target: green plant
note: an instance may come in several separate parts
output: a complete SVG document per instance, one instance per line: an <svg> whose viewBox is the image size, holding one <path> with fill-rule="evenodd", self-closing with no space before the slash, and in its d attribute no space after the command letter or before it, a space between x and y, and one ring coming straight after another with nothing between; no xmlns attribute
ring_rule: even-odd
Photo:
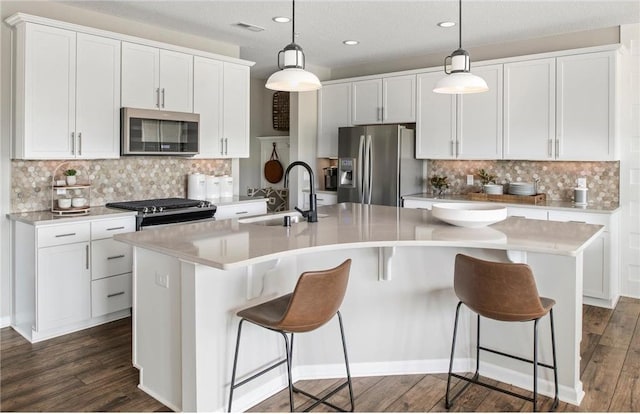
<svg viewBox="0 0 640 414"><path fill-rule="evenodd" d="M433 188L435 189L441 194L443 193L445 189L449 188L449 184L448 179L446 176L442 176L435 174L434 175L433 174L429 180L429 181Z"/></svg>
<svg viewBox="0 0 640 414"><path fill-rule="evenodd" d="M477 173L477 174L480 178L482 185L490 184L491 183L495 183L496 177L497 179L496 175L491 174L485 170L483 169L479 169Z"/></svg>
<svg viewBox="0 0 640 414"><path fill-rule="evenodd" d="M64 170L64 175L67 176L75 176L77 172L75 169L69 169L65 171Z"/></svg>

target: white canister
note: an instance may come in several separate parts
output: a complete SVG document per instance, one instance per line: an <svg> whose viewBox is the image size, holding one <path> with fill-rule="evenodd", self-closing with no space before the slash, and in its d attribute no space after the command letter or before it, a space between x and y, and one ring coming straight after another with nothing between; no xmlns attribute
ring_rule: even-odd
<svg viewBox="0 0 640 414"><path fill-rule="evenodd" d="M220 186L220 196L223 197L232 197L233 195L233 177L229 176L223 176L219 178L221 183Z"/></svg>
<svg viewBox="0 0 640 414"><path fill-rule="evenodd" d="M206 199L216 199L220 198L221 191L220 186L220 178L209 174L206 178Z"/></svg>
<svg viewBox="0 0 640 414"><path fill-rule="evenodd" d="M574 188L574 203L577 205L581 205L583 206L588 204L587 198L587 194L588 188L579 187L575 187L577 188Z"/></svg>
<svg viewBox="0 0 640 414"><path fill-rule="evenodd" d="M188 199L199 200L205 200L206 196L206 184L205 175L200 173L196 173L188 175Z"/></svg>

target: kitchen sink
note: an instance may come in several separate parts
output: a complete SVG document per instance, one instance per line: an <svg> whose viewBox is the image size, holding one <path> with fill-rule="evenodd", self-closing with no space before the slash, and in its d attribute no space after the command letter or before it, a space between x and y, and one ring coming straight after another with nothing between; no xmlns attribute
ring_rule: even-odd
<svg viewBox="0 0 640 414"><path fill-rule="evenodd" d="M267 226L284 226L284 216L290 216L290 222L292 225L297 223L306 221L306 218L302 217L300 213L296 211L290 211L282 213L274 214L270 214L262 216L251 217L243 219L239 219L238 222L244 224L251 224ZM326 214L318 214L318 219L320 219L329 216Z"/></svg>

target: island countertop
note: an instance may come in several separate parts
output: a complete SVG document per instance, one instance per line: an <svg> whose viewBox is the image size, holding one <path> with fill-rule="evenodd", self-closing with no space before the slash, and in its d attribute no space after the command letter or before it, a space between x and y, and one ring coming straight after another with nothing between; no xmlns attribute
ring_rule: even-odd
<svg viewBox="0 0 640 414"><path fill-rule="evenodd" d="M266 226L247 219L234 219L177 225L148 231L116 235L115 239L129 244L172 256L185 261L223 269L232 269L285 256L345 248L419 246L449 246L537 252L568 256L575 256L603 231L603 226L580 223L545 221L510 217L503 221L483 228L465 228L449 225L433 217L430 211L350 203L343 203L335 205L318 207L321 218L315 223L299 222L290 227L276 226ZM268 215L274 218L297 212Z"/></svg>

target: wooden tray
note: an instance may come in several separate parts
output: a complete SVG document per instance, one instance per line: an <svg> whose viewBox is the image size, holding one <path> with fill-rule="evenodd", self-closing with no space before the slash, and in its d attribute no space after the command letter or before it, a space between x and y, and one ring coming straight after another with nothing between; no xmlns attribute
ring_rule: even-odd
<svg viewBox="0 0 640 414"><path fill-rule="evenodd" d="M537 205L546 203L546 194L543 193L534 195L527 196L521 195L514 195L508 194L496 195L480 193L469 193L468 196L470 200L479 201L485 201L500 202L511 203L530 204Z"/></svg>

